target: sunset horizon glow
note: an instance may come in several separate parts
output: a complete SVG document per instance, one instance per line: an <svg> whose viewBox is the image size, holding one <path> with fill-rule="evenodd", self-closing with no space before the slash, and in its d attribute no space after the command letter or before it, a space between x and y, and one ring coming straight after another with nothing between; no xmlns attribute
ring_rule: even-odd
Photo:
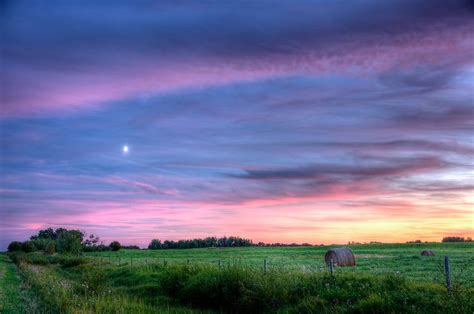
<svg viewBox="0 0 474 314"><path fill-rule="evenodd" d="M412 0L383 1L357 0L346 3L326 0L242 1L51 1L31 2L18 0L2 2L1 102L0 121L0 251L12 240L26 240L40 229L64 227L97 235L105 242L117 240L126 245L147 246L151 239L173 240L237 235L258 242L329 244L355 242L441 241L444 236L474 237L474 8L472 1Z"/></svg>

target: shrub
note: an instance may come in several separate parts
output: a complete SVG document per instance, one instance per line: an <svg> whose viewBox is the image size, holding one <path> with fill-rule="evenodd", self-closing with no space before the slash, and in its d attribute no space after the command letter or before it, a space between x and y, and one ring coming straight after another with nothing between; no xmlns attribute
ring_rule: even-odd
<svg viewBox="0 0 474 314"><path fill-rule="evenodd" d="M44 253L48 255L51 255L55 253L56 251L56 245L54 241L49 241L46 245L44 249Z"/></svg>
<svg viewBox="0 0 474 314"><path fill-rule="evenodd" d="M78 255L82 251L82 247L83 233L78 230L63 230L59 235L57 242L57 248L58 252L63 253L68 253Z"/></svg>
<svg viewBox="0 0 474 314"><path fill-rule="evenodd" d="M118 241L114 241L110 243L109 247L110 247L112 251L119 251L121 249L121 245Z"/></svg>
<svg viewBox="0 0 474 314"><path fill-rule="evenodd" d="M22 249L22 242L16 241L12 241L8 246L8 252L14 252L21 251Z"/></svg>
<svg viewBox="0 0 474 314"><path fill-rule="evenodd" d="M49 261L47 257L39 253L33 253L35 254L31 254L27 255L26 259L26 263L27 262L31 264L41 265L45 265L49 264Z"/></svg>
<svg viewBox="0 0 474 314"><path fill-rule="evenodd" d="M17 265L18 265L22 262L25 262L25 258L26 254L24 252L20 251L15 251L17 252L9 253L9 255L10 259Z"/></svg>
<svg viewBox="0 0 474 314"><path fill-rule="evenodd" d="M36 247L34 242L31 240L29 240L22 243L22 251L26 253L32 252L36 251Z"/></svg>
<svg viewBox="0 0 474 314"><path fill-rule="evenodd" d="M59 257L58 261L60 265L64 268L74 267L77 266L82 265L88 262L88 261L85 257L69 256L66 255L64 256Z"/></svg>

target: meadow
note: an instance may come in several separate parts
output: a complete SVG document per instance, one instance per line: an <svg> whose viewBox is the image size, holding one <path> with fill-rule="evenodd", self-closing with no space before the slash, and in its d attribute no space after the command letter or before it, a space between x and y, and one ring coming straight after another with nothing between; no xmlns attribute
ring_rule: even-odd
<svg viewBox="0 0 474 314"><path fill-rule="evenodd" d="M103 252L85 253L80 257L54 255L48 256L41 253L20 253L10 254L22 279L22 285L28 292L37 310L55 313L143 313L243 312L262 313L401 313L472 313L474 309L474 243L424 243L420 244L382 244L350 245L357 258L357 267L336 267L332 276L322 258L329 246L297 247L258 247L149 250L122 250L115 252ZM445 255L449 256L452 274L453 288L450 292L446 289L443 262ZM419 255L422 249L432 249L436 254L433 258ZM2 266L8 262L3 257ZM264 271L264 259L268 265Z"/></svg>

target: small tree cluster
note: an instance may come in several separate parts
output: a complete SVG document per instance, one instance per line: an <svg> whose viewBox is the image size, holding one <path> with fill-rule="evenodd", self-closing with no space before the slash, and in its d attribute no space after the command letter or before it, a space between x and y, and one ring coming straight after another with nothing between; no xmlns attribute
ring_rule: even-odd
<svg viewBox="0 0 474 314"><path fill-rule="evenodd" d="M472 242L472 238L471 237L467 237L466 240L464 237L452 236L447 236L442 239L442 242Z"/></svg>
<svg viewBox="0 0 474 314"><path fill-rule="evenodd" d="M83 251L105 251L112 250L116 251L121 249L120 243L114 240L109 246L105 246L98 237L92 234L84 240L85 234L78 230L68 230L64 228L58 228L55 230L51 228L46 228L48 229L41 230L35 235L31 236L29 240L23 242L15 241L11 242L8 247L8 251L11 252L21 251L27 253L38 251L42 251L46 254L54 254L54 252L78 255Z"/></svg>

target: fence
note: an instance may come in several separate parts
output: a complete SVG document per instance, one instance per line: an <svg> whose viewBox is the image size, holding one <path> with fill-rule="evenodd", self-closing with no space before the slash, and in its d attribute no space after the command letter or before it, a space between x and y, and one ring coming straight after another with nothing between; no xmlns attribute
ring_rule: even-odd
<svg viewBox="0 0 474 314"><path fill-rule="evenodd" d="M119 266L144 266L161 265L165 266L170 265L199 265L214 266L223 269L230 266L238 266L256 268L260 268L265 274L271 271L290 271L295 270L309 272L328 272L334 276L338 272L349 272L353 270L353 267L337 267L332 261L326 265L324 262L320 262L308 264L293 264L277 262L273 262L266 258L262 260L254 260L233 259L229 260L217 259L212 260L206 259L191 259L173 258L133 257L109 256L89 256L97 261L101 264L109 264ZM443 271L445 279L445 285L448 291L452 291L452 275L449 257L445 256L444 258Z"/></svg>

